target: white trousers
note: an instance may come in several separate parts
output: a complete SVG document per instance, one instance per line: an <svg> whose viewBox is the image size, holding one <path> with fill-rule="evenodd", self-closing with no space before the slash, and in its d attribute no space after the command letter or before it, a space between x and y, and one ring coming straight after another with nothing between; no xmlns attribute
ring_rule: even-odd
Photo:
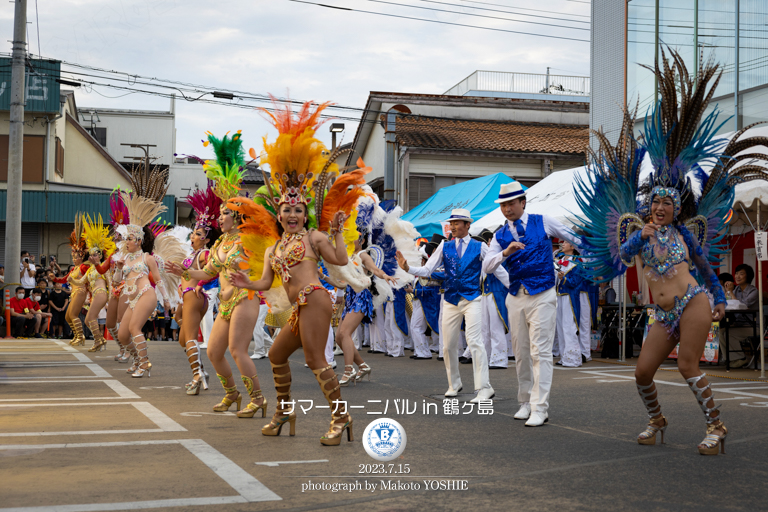
<svg viewBox="0 0 768 512"><path fill-rule="evenodd" d="M508 364L508 343L504 323L501 318L492 294L482 296L483 317L482 318L482 338L484 341L490 367L491 366L507 368Z"/></svg>
<svg viewBox="0 0 768 512"><path fill-rule="evenodd" d="M398 326L396 320L396 314L394 308L394 302L386 302L386 311L385 315L387 328L386 347L387 354L393 357L402 357L404 354L404 350L405 336Z"/></svg>
<svg viewBox="0 0 768 512"><path fill-rule="evenodd" d="M518 383L518 401L522 403L529 402L533 411L547 413L553 372L552 346L554 337L556 318L556 294L553 288L532 296L524 294L522 286L516 297L508 293L506 300L508 311L512 345L515 354Z"/></svg>
<svg viewBox="0 0 768 512"><path fill-rule="evenodd" d="M386 353L386 324L384 316L384 310L383 305L380 305L374 309L375 317L370 328L370 342L372 351Z"/></svg>
<svg viewBox="0 0 768 512"><path fill-rule="evenodd" d="M427 328L427 324L423 309L420 300L414 298L413 303L413 311L410 328L413 341L414 351L414 355L417 357L431 358L431 353L429 347L429 338L424 334Z"/></svg>
<svg viewBox="0 0 768 512"><path fill-rule="evenodd" d="M589 298L589 294L585 292L580 292L580 304L581 310L580 314L579 335L579 340L581 353L587 360L591 359L591 310Z"/></svg>
<svg viewBox="0 0 768 512"><path fill-rule="evenodd" d="M258 319L253 331L253 338L254 346L253 355L258 356L266 356L273 343L272 339L264 330L266 317L268 313L269 308L266 304L260 306Z"/></svg>
<svg viewBox="0 0 768 512"><path fill-rule="evenodd" d="M328 364L332 364L334 360L334 349L335 337L334 332L332 327L329 327L329 331L325 350L325 354Z"/></svg>
<svg viewBox="0 0 768 512"><path fill-rule="evenodd" d="M557 298L557 321L556 325L557 333L558 352L560 355L560 363L566 367L577 367L581 366L581 349L577 332L577 325L574 319L570 297L566 295L559 295Z"/></svg>
<svg viewBox="0 0 768 512"><path fill-rule="evenodd" d="M474 386L475 390L490 388L488 364L484 345L481 336L482 313L481 298L479 297L471 301L462 298L455 306L443 300L441 331L444 342L444 362L449 383L449 391L457 391L462 388L462 384L459 369L458 354L462 320L465 321L466 338L471 352L474 377Z"/></svg>
<svg viewBox="0 0 768 512"><path fill-rule="evenodd" d="M213 311L219 300L218 298L219 288L213 288L204 292L208 295L208 309L201 321L201 329L203 337L203 343L207 344L211 333L214 321Z"/></svg>
<svg viewBox="0 0 768 512"><path fill-rule="evenodd" d="M444 331L442 327L443 318L443 314L444 294L441 294L439 315L440 331L438 338L438 357L444 357Z"/></svg>

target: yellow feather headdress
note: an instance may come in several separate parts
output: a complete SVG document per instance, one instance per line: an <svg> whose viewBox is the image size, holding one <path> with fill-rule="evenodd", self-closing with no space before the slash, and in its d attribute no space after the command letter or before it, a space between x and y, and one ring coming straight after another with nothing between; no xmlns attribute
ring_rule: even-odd
<svg viewBox="0 0 768 512"><path fill-rule="evenodd" d="M103 256L107 256L115 251L115 244L109 234L109 230L104 224L100 213L97 220L93 220L88 214L83 219L83 229L85 242L88 249L89 253L93 253L97 251L101 252Z"/></svg>

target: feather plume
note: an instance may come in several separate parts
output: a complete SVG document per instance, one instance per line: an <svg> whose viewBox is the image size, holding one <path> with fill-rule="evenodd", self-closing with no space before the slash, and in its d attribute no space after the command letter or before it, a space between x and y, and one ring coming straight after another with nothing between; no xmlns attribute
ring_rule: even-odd
<svg viewBox="0 0 768 512"><path fill-rule="evenodd" d="M330 225L334 215L339 211L343 211L346 215L350 215L360 198L365 196L365 192L361 187L366 184L364 176L371 171L370 167L362 166L356 170L338 177L326 196L323 201L320 218L318 222L318 230L326 232L330 230ZM360 159L358 165L363 165Z"/></svg>
<svg viewBox="0 0 768 512"><path fill-rule="evenodd" d="M83 215L79 213L75 215L74 223L74 227L69 240L72 251L84 255L87 249L85 240L83 236L84 232L83 221Z"/></svg>
<svg viewBox="0 0 768 512"><path fill-rule="evenodd" d="M110 218L112 226L128 224L130 220L127 208L122 199L119 185L110 195Z"/></svg>
<svg viewBox="0 0 768 512"><path fill-rule="evenodd" d="M274 218L264 207L246 198L235 198L227 202L228 208L241 214L243 221L239 227L240 236L248 263L249 277L253 280L259 280L263 274L264 264L264 255L267 249L275 244L280 238ZM279 277L276 273L271 288L281 285Z"/></svg>
<svg viewBox="0 0 768 512"><path fill-rule="evenodd" d="M161 202L165 196L168 188L169 169L162 169L158 166L154 166L151 170L144 167L138 166L133 169L131 175L131 183L134 193L151 200Z"/></svg>
<svg viewBox="0 0 768 512"><path fill-rule="evenodd" d="M153 200L141 196L137 194L130 194L123 191L121 195L123 202L126 206L131 224L142 227L147 225L156 217L167 210L166 206Z"/></svg>
<svg viewBox="0 0 768 512"><path fill-rule="evenodd" d="M196 221L195 225L203 227L207 229L218 228L218 218L222 201L220 197L214 193L213 182L209 180L208 185L204 190L197 189L185 198L186 202L195 210Z"/></svg>
<svg viewBox="0 0 768 512"><path fill-rule="evenodd" d="M95 221L87 214L83 219L83 233L86 245L89 251L96 249L100 251L105 258L114 252L116 247L112 239L109 235L109 229L103 223L101 213Z"/></svg>
<svg viewBox="0 0 768 512"><path fill-rule="evenodd" d="M220 139L216 137L210 132L206 132L207 136L204 146L212 145L216 158L215 160L207 160L204 165L204 170L208 179L214 183L214 193L224 201L239 195L240 185L245 174L244 150L242 146L241 131L239 131L230 138L227 133Z"/></svg>

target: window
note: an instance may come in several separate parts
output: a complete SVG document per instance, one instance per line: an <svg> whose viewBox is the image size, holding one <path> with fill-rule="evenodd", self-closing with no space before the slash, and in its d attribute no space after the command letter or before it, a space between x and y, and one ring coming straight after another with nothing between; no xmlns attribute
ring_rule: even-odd
<svg viewBox="0 0 768 512"><path fill-rule="evenodd" d="M102 147L107 148L107 128L101 127L94 127L87 129L90 134L97 140Z"/></svg>
<svg viewBox="0 0 768 512"><path fill-rule="evenodd" d="M408 201L409 211L417 207L435 193L435 178L430 176L419 176L411 175L409 179L408 194L409 194Z"/></svg>
<svg viewBox="0 0 768 512"><path fill-rule="evenodd" d="M61 139L58 137L56 137L55 158L55 171L59 176L63 178L64 168L64 149L61 143Z"/></svg>
<svg viewBox="0 0 768 512"><path fill-rule="evenodd" d="M44 172L43 157L45 150L45 137L42 135L25 135L23 137L22 170L22 179L23 183L43 183L44 177ZM9 150L9 135L0 135L0 181L4 182L7 181Z"/></svg>

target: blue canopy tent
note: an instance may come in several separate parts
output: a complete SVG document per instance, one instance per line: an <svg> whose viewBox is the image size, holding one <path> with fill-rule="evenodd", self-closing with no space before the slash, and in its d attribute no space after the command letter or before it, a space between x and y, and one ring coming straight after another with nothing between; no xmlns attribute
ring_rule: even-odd
<svg viewBox="0 0 768 512"><path fill-rule="evenodd" d="M412 223L423 237L430 237L434 234L443 234L441 222L448 218L452 209L464 208L470 211L473 219L477 220L499 207L494 201L498 198L500 186L515 180L502 173L496 173L441 189L417 207L405 214L402 218Z"/></svg>

